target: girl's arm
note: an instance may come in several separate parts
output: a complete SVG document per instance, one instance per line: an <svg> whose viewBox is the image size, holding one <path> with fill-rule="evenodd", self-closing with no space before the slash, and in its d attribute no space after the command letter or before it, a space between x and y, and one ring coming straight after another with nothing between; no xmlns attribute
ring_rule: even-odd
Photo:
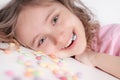
<svg viewBox="0 0 120 80"><path fill-rule="evenodd" d="M95 56L93 58L93 55L91 59L90 57L90 62L96 67L97 67L110 74L118 78L120 78L120 57L116 56L113 56L101 53L94 53Z"/></svg>
<svg viewBox="0 0 120 80"><path fill-rule="evenodd" d="M107 54L102 53L90 52L85 52L87 53L82 53L84 54L80 55L75 56L76 59L85 64L96 67L114 76L118 78L120 78L120 57L116 56L112 56Z"/></svg>

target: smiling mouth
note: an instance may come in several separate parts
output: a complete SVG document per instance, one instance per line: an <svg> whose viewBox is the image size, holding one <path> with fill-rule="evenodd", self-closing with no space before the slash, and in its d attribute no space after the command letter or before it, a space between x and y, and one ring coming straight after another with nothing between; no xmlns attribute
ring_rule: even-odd
<svg viewBox="0 0 120 80"><path fill-rule="evenodd" d="M73 32L72 36L63 49L66 49L72 47L72 46L76 39L77 38L75 34Z"/></svg>

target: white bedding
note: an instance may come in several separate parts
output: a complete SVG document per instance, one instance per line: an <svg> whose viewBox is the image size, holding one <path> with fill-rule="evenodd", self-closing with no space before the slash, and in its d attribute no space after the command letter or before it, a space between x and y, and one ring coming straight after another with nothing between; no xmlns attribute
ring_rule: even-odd
<svg viewBox="0 0 120 80"><path fill-rule="evenodd" d="M21 47L20 49L14 49L13 44L8 45L6 44L0 43L0 47L4 47L8 46L9 48L4 51L0 50L0 80L118 80L118 79L99 70L95 68L87 66L71 58L69 58L59 59L53 56L47 56L44 54L40 52L35 52L26 48ZM39 56L36 60L36 55ZM34 53L35 55L33 55Z"/></svg>

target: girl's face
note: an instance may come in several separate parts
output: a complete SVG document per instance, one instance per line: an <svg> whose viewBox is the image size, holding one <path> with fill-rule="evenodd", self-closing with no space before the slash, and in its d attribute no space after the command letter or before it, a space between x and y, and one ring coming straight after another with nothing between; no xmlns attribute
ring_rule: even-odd
<svg viewBox="0 0 120 80"><path fill-rule="evenodd" d="M39 50L48 54L53 54L59 57L67 57L83 53L83 52L86 48L86 39L85 34L84 27L81 21L72 13L64 6L61 4L57 2L53 2L51 3L47 3L46 2L47 6L40 6L32 7L28 7L21 12L18 18L16 26L15 34L18 41L25 46L26 46L34 50L39 51Z"/></svg>

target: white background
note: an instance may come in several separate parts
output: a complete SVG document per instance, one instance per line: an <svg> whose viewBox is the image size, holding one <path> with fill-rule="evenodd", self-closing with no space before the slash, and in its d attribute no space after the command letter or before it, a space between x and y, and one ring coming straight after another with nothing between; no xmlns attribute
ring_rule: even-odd
<svg viewBox="0 0 120 80"><path fill-rule="evenodd" d="M93 12L97 17L97 18L101 23L101 25L110 24L116 23L120 23L120 0L82 0ZM7 3L7 2L11 0L0 0L0 7L1 7Z"/></svg>
<svg viewBox="0 0 120 80"><path fill-rule="evenodd" d="M120 0L82 0L94 13L97 17L97 18L101 23L103 25L108 24L119 23L120 25Z"/></svg>

